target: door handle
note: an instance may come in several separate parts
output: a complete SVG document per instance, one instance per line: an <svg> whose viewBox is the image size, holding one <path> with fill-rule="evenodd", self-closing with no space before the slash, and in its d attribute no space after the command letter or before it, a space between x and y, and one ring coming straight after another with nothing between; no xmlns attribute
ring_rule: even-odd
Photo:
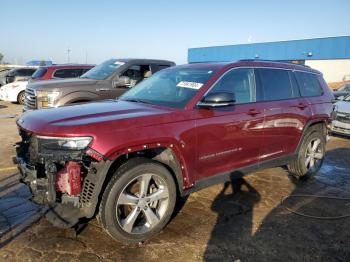
<svg viewBox="0 0 350 262"><path fill-rule="evenodd" d="M246 113L251 116L255 116L261 113L255 109L251 109Z"/></svg>
<svg viewBox="0 0 350 262"><path fill-rule="evenodd" d="M302 110L306 108L308 106L303 103L299 103L297 106L298 108Z"/></svg>

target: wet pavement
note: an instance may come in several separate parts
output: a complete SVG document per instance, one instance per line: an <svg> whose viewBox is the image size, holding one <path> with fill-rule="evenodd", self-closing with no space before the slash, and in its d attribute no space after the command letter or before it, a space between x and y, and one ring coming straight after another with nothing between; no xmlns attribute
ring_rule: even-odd
<svg viewBox="0 0 350 262"><path fill-rule="evenodd" d="M5 168L0 175L0 233L7 229L7 234L0 239L0 261L175 261L331 261L350 261L350 218L338 220L324 220L305 217L294 214L287 210L284 206L307 215L322 217L332 217L350 214L350 200L324 199L312 197L290 197L281 205L281 199L286 196L297 195L315 195L350 198L350 139L339 137L331 137L327 146L326 160L320 172L315 176L307 179L297 180L290 176L284 168L267 169L256 172L241 179L235 179L231 183L216 185L193 194L184 202L182 207L166 228L157 237L140 245L123 245L112 240L99 226L94 218L77 236L74 231L55 228L43 219L37 220L43 210L27 201L29 194L25 187L18 186L15 172ZM7 144L1 150L0 168L11 167L11 162L2 158L10 158L13 149L7 148L10 142L16 139L15 133L5 141L0 133L1 145ZM0 119L1 128L4 121L15 121L6 119ZM12 115L17 112L5 112Z"/></svg>

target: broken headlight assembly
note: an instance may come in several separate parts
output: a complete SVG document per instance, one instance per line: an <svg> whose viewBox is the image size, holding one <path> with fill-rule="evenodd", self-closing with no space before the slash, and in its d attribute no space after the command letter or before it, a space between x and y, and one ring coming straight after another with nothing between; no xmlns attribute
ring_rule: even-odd
<svg viewBox="0 0 350 262"><path fill-rule="evenodd" d="M90 143L92 141L92 137L57 137L41 136L37 136L40 145L43 149L54 150L82 150L86 148Z"/></svg>

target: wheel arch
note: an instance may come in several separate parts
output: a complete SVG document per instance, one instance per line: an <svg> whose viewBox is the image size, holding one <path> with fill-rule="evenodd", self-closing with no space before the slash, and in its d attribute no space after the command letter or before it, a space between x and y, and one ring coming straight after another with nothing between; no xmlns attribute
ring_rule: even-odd
<svg viewBox="0 0 350 262"><path fill-rule="evenodd" d="M177 193L182 196L184 193L184 178L182 170L181 165L175 153L171 148L167 147L155 147L153 148L148 148L143 150L135 151L128 153L122 154L113 160L104 180L101 192L105 189L108 183L118 168L129 161L129 160L138 158L143 159L148 159L157 162L166 168L170 172L173 177L177 189Z"/></svg>
<svg viewBox="0 0 350 262"><path fill-rule="evenodd" d="M315 120L310 120L304 127L303 132L301 136L297 147L295 153L296 153L299 151L302 144L304 137L308 134L306 133L318 130L319 130L324 133L325 137L327 134L327 120L325 119L313 119Z"/></svg>
<svg viewBox="0 0 350 262"><path fill-rule="evenodd" d="M69 104L76 103L80 101L90 102L91 101L99 100L99 96L91 92L86 92L76 91L78 92L73 92L66 95L60 98L57 104L59 106L61 106Z"/></svg>

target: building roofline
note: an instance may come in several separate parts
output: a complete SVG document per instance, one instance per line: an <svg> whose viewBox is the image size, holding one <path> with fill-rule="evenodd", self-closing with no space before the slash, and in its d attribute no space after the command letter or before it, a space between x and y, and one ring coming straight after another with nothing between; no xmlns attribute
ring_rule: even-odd
<svg viewBox="0 0 350 262"><path fill-rule="evenodd" d="M209 48L226 47L237 46L241 46L263 44L283 43L288 42L310 41L314 40L327 39L341 38L346 37L350 37L350 35L342 35L340 36L336 36L322 37L310 38L302 39L298 39L284 40L259 42L245 43L230 44L224 45L203 46L201 47L191 47L187 49L194 49Z"/></svg>

